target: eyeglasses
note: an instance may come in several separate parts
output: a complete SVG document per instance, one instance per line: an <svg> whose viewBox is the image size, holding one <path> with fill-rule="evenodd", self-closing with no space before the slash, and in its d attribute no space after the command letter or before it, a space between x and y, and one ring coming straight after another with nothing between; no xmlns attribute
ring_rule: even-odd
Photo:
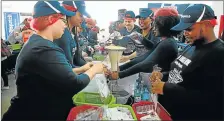
<svg viewBox="0 0 224 121"><path fill-rule="evenodd" d="M59 18L64 22L67 26L67 20L64 18Z"/></svg>

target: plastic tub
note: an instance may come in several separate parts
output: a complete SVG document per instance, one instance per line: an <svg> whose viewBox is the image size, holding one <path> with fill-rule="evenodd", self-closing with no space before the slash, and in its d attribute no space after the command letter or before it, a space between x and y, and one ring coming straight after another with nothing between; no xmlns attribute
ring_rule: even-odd
<svg viewBox="0 0 224 121"><path fill-rule="evenodd" d="M105 99L102 98L99 93L83 92L81 92L73 96L73 100L74 104L79 105L85 105L83 104L89 105L93 105L100 106L104 105L115 104L116 102L116 98L112 95L110 95Z"/></svg>

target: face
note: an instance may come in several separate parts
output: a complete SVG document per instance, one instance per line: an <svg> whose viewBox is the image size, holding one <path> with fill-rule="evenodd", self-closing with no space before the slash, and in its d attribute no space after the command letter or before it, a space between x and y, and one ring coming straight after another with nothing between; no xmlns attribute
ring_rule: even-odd
<svg viewBox="0 0 224 121"><path fill-rule="evenodd" d="M83 17L81 13L77 11L75 16L73 16L71 17L72 25L77 27L81 27L81 24L83 20Z"/></svg>
<svg viewBox="0 0 224 121"><path fill-rule="evenodd" d="M64 34L64 30L66 27L66 20L65 16L63 16L53 24L52 23L52 27L53 39L57 39L62 37L61 36ZM51 15L49 18L50 20Z"/></svg>
<svg viewBox="0 0 224 121"><path fill-rule="evenodd" d="M135 21L134 19L125 19L124 22L126 29L129 30L133 29Z"/></svg>
<svg viewBox="0 0 224 121"><path fill-rule="evenodd" d="M208 23L205 22L201 22L203 23L197 23L185 30L184 31L184 35L186 39L187 43L192 44L202 43L201 42L203 43L204 41L204 35L206 35L206 30L207 32L209 28L207 28L209 27L205 25Z"/></svg>
<svg viewBox="0 0 224 121"><path fill-rule="evenodd" d="M77 27L77 32L80 33L82 32L82 28L81 27Z"/></svg>
<svg viewBox="0 0 224 121"><path fill-rule="evenodd" d="M119 30L124 27L125 27L124 21L123 23L119 23L117 27L118 31Z"/></svg>
<svg viewBox="0 0 224 121"><path fill-rule="evenodd" d="M86 23L86 26L90 29L94 27L94 26L89 23Z"/></svg>
<svg viewBox="0 0 224 121"><path fill-rule="evenodd" d="M139 21L140 28L144 30L149 28L151 23L152 23L151 19L148 17L146 18L140 18Z"/></svg>
<svg viewBox="0 0 224 121"><path fill-rule="evenodd" d="M155 22L153 22L152 27L152 29L154 36L159 37L160 35L158 28Z"/></svg>

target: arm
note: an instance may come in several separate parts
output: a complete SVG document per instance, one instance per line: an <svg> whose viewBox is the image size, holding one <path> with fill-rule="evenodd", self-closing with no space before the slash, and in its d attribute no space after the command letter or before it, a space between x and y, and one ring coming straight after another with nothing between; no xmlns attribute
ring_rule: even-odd
<svg viewBox="0 0 224 121"><path fill-rule="evenodd" d="M81 67L78 68L74 68L72 69L74 73L80 74L86 71Z"/></svg>
<svg viewBox="0 0 224 121"><path fill-rule="evenodd" d="M137 56L137 52L136 51L134 52L130 55L128 55L129 60L135 58Z"/></svg>
<svg viewBox="0 0 224 121"><path fill-rule="evenodd" d="M135 58L127 63L124 64L119 67L120 69L120 71L122 71L129 68L134 65L139 63L143 61L149 56L152 51L150 49L148 52L141 56Z"/></svg>
<svg viewBox="0 0 224 121"><path fill-rule="evenodd" d="M135 74L141 72L152 72L153 66L157 64L158 64L159 67L163 68L165 66L170 65L170 64L176 57L177 51L175 51L175 47L172 46L174 46L172 42L167 40L164 40L164 42L161 42L153 51L145 60L123 71L119 72L119 77L122 78ZM171 62L167 61L169 60L173 60Z"/></svg>
<svg viewBox="0 0 224 121"><path fill-rule="evenodd" d="M151 49L157 44L155 43L151 40L147 39L149 38L144 37L142 41L142 43L146 48ZM154 38L153 37L153 39L154 39Z"/></svg>
<svg viewBox="0 0 224 121"><path fill-rule="evenodd" d="M151 30L147 38L145 36L144 39L143 37L142 44L149 49L151 49L155 47L156 45L160 40L159 38L154 36L152 33L152 32Z"/></svg>
<svg viewBox="0 0 224 121"><path fill-rule="evenodd" d="M59 50L54 50L50 49L45 51L40 54L39 54L39 52L36 53L40 56L36 56L35 61L38 60L38 66L32 70L36 73L37 73L47 79L48 79L48 82L47 83L52 85L60 90L64 91L66 93L71 94L71 96L80 91L87 86L89 82L95 74L95 71L89 72L83 73L85 74L78 75L73 72L72 68L69 63L68 63L66 58L63 53ZM38 49L37 49L33 51L38 51Z"/></svg>

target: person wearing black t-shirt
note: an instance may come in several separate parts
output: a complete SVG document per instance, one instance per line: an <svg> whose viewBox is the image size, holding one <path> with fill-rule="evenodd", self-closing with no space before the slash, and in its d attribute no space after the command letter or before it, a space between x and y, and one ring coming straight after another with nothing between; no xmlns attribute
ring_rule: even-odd
<svg viewBox="0 0 224 121"><path fill-rule="evenodd" d="M154 24L153 31L156 37L161 37L161 39L159 43L152 49L146 59L126 69L122 70L119 71L121 72L114 72L110 75L112 79L123 78L141 72L151 73L153 70L153 66L157 64L164 69L161 71L165 72L169 71L171 62L177 57L178 52L177 43L175 39L173 37L180 33L175 31L170 30L172 27L179 23L178 11L172 8L161 8L155 13L154 18L155 19Z"/></svg>
<svg viewBox="0 0 224 121"><path fill-rule="evenodd" d="M185 30L184 34L188 42L190 42L191 46L187 46L183 52L175 59L171 65L171 70L169 73L169 79L162 79L154 76L154 71L150 78L152 85L152 93L160 94L159 97L159 101L164 107L171 115L172 119L177 120L223 120L223 92L224 70L224 42L216 37L214 31L214 27L216 24L216 17L213 10L207 5L203 4L194 4L186 9L182 15L180 23L171 29L176 31Z"/></svg>

